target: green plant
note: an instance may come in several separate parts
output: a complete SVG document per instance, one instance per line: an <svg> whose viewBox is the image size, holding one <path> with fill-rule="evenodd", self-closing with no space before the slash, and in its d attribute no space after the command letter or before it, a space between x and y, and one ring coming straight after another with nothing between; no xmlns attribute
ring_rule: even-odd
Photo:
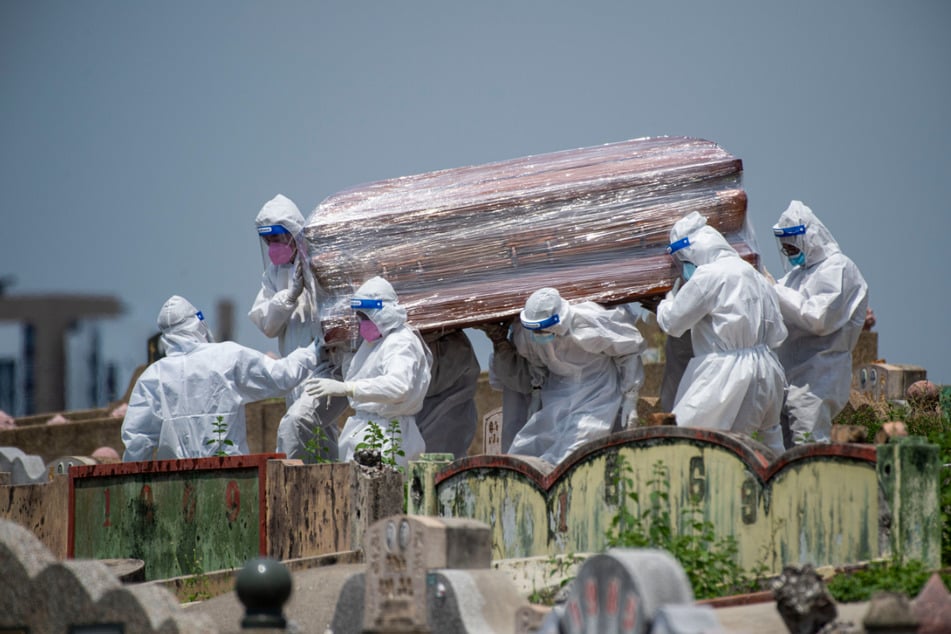
<svg viewBox="0 0 951 634"><path fill-rule="evenodd" d="M212 597L209 587L209 580L204 571L201 559L196 549L192 554L192 559L189 563L189 567L188 576L183 580L182 587L182 591L187 602L202 601Z"/></svg>
<svg viewBox="0 0 951 634"><path fill-rule="evenodd" d="M310 458L309 463L314 464L323 464L333 462L326 456L331 446L331 441L326 431L323 427L318 426L315 430L313 436L304 443L304 451Z"/></svg>
<svg viewBox="0 0 951 634"><path fill-rule="evenodd" d="M570 574L572 568L585 560L583 556L570 553L566 555L551 555L546 562L548 566L545 576L545 585L541 588L534 588L528 598L531 603L542 605L553 605L556 597L563 587L572 581L574 576Z"/></svg>
<svg viewBox="0 0 951 634"><path fill-rule="evenodd" d="M932 573L921 561L898 562L894 561L874 562L866 567L852 572L839 574L828 581L826 585L829 592L838 602L846 602L867 601L875 591L901 592L910 598L916 597ZM949 579L943 576L944 584L948 583Z"/></svg>
<svg viewBox="0 0 951 634"><path fill-rule="evenodd" d="M652 465L652 478L646 482L650 489L649 500L643 509L638 493L634 489L632 469L623 461L619 473L618 489L622 501L606 535L608 547L648 547L665 549L678 560L689 578L694 592L698 599L715 597L757 589L754 573L745 571L737 562L738 546L733 536L721 538L716 537L713 523L705 519L698 500L694 499L682 509L679 524L676 528L670 514L669 473L661 461ZM638 511L632 512L624 502L624 498L630 500ZM761 572L766 569L764 564L756 569Z"/></svg>
<svg viewBox="0 0 951 634"><path fill-rule="evenodd" d="M355 451L366 450L379 452L381 458L381 462L403 471L402 467L397 462L398 458L405 456L405 452L402 448L402 439L400 423L397 419L392 419L386 430L372 421L368 421L368 426L363 437L363 441L356 445Z"/></svg>
<svg viewBox="0 0 951 634"><path fill-rule="evenodd" d="M223 437L227 434L228 426L222 415L218 415L213 425L213 431L217 437L208 439L205 442L206 445L212 445L217 444L218 448L213 455L217 456L227 456L228 452L224 448L224 446L234 446L234 441Z"/></svg>

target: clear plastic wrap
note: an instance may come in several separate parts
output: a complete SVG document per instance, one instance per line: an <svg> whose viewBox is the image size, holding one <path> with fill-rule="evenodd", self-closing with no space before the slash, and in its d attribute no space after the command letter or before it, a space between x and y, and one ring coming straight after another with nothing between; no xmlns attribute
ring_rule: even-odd
<svg viewBox="0 0 951 634"><path fill-rule="evenodd" d="M308 218L304 232L314 276L329 296L322 304L322 320L332 325L347 318L346 300L361 283L375 274L384 277L394 286L414 325L422 331L463 327L506 320L517 314L530 294L543 286L555 287L569 301L591 300L606 305L630 302L667 292L677 274L665 250L671 225L691 211L700 211L750 262L757 263L758 255L747 239L746 194L741 188L742 161L710 141L685 137L661 137L640 139L379 181L339 192L323 200Z"/></svg>

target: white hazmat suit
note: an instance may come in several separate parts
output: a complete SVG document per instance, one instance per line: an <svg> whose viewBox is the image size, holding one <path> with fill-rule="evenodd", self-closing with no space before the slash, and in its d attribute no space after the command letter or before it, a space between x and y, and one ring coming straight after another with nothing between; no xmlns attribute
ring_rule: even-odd
<svg viewBox="0 0 951 634"><path fill-rule="evenodd" d="M513 336L519 355L535 368L535 376L545 376L540 392L540 408L534 411L512 442L509 453L536 456L556 465L583 444L609 434L621 409L623 424L636 420L636 401L645 376L641 356L646 345L631 313L622 307L607 309L593 302L569 305L554 288L543 288L532 293L520 315L520 321L528 336Z"/></svg>
<svg viewBox="0 0 951 634"><path fill-rule="evenodd" d="M285 196L278 194L261 208L255 220L261 243L264 268L261 285L249 314L251 321L269 338L277 338L280 355L285 356L295 349L317 340L320 359L314 377L342 378L342 368L347 354L342 348L326 345L321 327L320 302L324 296L309 268L306 243L302 232L305 221L297 206ZM315 400L300 386L286 396L287 411L278 426L276 449L291 458L313 461L315 446L307 448L318 429L322 429L327 441L318 453L325 459L336 459L337 433L335 422L347 408L346 398L334 397L318 408ZM286 236L293 241L284 257L292 258L285 262L268 251L269 241L275 234Z"/></svg>
<svg viewBox="0 0 951 634"><path fill-rule="evenodd" d="M415 421L415 414L420 411L430 383L431 354L418 333L407 324L407 315L390 283L380 277L373 277L359 288L351 301L351 307L364 314L372 325L361 324L361 334L364 338L349 365L344 382L320 378L307 381L307 392L318 399L328 396L347 396L355 413L347 419L339 438L339 457L344 462L353 458L357 445L366 442L371 421L381 428L385 435L383 450L384 456L393 447L388 428L395 420L400 430L399 444L406 455L395 457L398 464L405 467L409 461L424 452L426 447Z"/></svg>
<svg viewBox="0 0 951 634"><path fill-rule="evenodd" d="M780 418L784 389L783 369L774 350L786 336L777 298L772 286L761 273L743 259L718 231L706 225L706 219L696 211L674 224L670 234L671 245L668 249L679 261L695 265L695 270L678 292L672 291L657 307L657 323L664 332L677 338L690 330L694 356L688 363L677 390L673 411L680 426L711 428L757 436L761 442L777 452L783 452Z"/></svg>
<svg viewBox="0 0 951 634"><path fill-rule="evenodd" d="M313 344L298 349L277 361L260 352L231 342L215 343L194 306L181 296L171 296L163 306L157 319L166 356L148 366L136 381L121 428L121 435L125 448L123 461L151 460L157 447L156 459L198 458L216 455L221 450L231 455L248 454L244 405L255 400L281 396L310 376L316 366L317 356Z"/></svg>
<svg viewBox="0 0 951 634"><path fill-rule="evenodd" d="M792 201L773 228L782 250L784 242L793 245L805 255L803 264L794 266L775 286L784 320L789 334L779 350L779 357L784 367L788 385L784 415L795 444L806 441L829 442L832 418L842 410L849 398L852 373L852 351L863 328L868 302L867 284L855 263L844 254L830 232L808 207L799 201Z"/></svg>

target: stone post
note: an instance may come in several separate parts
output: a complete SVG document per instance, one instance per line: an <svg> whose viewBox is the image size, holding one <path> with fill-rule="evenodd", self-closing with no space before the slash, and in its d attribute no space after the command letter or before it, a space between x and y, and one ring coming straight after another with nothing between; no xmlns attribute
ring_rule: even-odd
<svg viewBox="0 0 951 634"><path fill-rule="evenodd" d="M409 461L409 480L407 496L407 514L434 516L438 514L438 500L436 496L434 480L436 473L454 460L453 453L433 453L429 454L422 454L417 461Z"/></svg>
<svg viewBox="0 0 951 634"><path fill-rule="evenodd" d="M877 472L887 504L891 512L891 524L890 543L893 555L903 560L920 560L933 570L940 566L941 548L940 481L941 466L939 448L926 442L924 438L914 436L894 439L877 448Z"/></svg>

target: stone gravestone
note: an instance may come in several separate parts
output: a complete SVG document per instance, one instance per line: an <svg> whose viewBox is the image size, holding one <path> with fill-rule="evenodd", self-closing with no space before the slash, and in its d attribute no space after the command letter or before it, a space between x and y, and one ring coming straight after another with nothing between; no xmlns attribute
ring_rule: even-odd
<svg viewBox="0 0 951 634"><path fill-rule="evenodd" d="M14 447L0 447L0 472L10 473L10 478L8 484L17 485L44 483L49 481L45 463L40 456L25 454L21 449Z"/></svg>
<svg viewBox="0 0 951 634"><path fill-rule="evenodd" d="M398 515L377 522L368 531L365 546L366 572L350 578L342 588L330 628L333 634L353 634L363 632L441 633L512 632L517 610L526 604L506 574L491 568L491 544L488 526L474 520Z"/></svg>
<svg viewBox="0 0 951 634"><path fill-rule="evenodd" d="M711 633L719 631L715 618L706 607L694 605L693 593L686 575L679 563L666 551L655 549L610 549L605 553L592 556L587 559L570 585L568 598L562 609L555 609L539 630L542 632L562 632L568 634L579 634L589 632L611 632L619 634L649 634L656 618L667 607L678 606L677 610L667 611L662 620L664 634L685 631L677 627L677 623L704 623Z"/></svg>
<svg viewBox="0 0 951 634"><path fill-rule="evenodd" d="M27 529L13 522L0 519L0 610L0 632L147 632L213 634L219 630L206 616L185 613L173 595L164 588L147 584L123 585L103 562L91 560L59 560Z"/></svg>
<svg viewBox="0 0 951 634"><path fill-rule="evenodd" d="M483 434L484 444L483 453L488 454L501 454L503 412L501 406L487 412L483 417Z"/></svg>

